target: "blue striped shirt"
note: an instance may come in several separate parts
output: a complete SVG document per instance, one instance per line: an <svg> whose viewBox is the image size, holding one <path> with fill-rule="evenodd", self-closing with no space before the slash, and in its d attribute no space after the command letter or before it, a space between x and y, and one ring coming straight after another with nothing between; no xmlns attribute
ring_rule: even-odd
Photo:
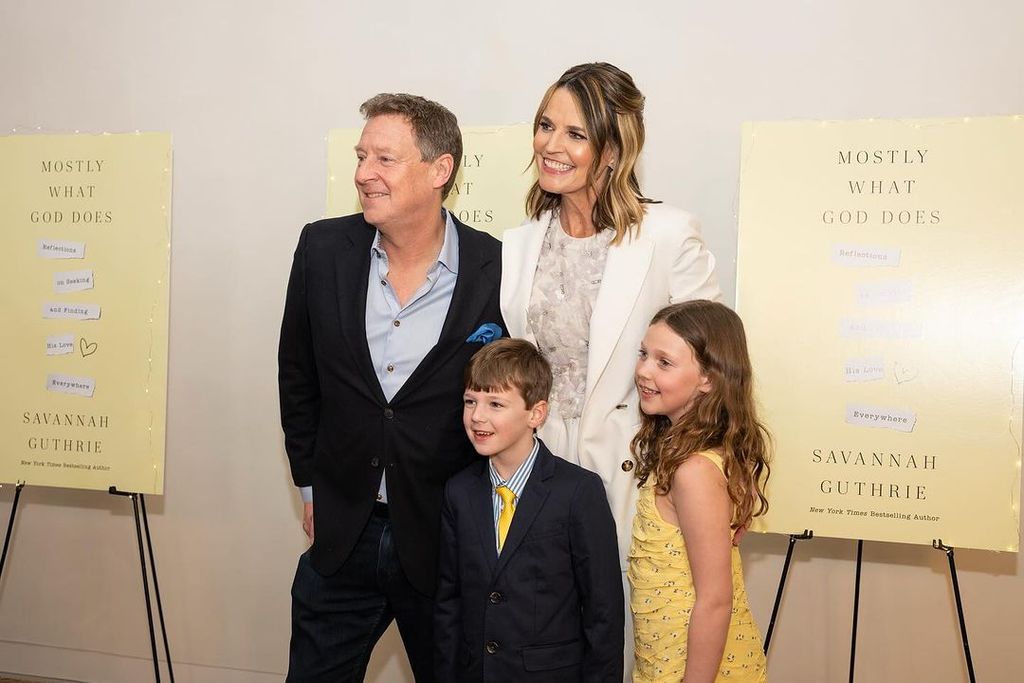
<svg viewBox="0 0 1024 683"><path fill-rule="evenodd" d="M535 436L532 451L511 477L507 481L503 481L495 469L492 460L488 463L492 492L492 498L496 551L500 556L500 550L498 546L498 522L502 507L502 501L495 489L500 486L504 486L511 490L514 495L513 505L518 506L519 499L533 469L539 450L539 442Z"/></svg>

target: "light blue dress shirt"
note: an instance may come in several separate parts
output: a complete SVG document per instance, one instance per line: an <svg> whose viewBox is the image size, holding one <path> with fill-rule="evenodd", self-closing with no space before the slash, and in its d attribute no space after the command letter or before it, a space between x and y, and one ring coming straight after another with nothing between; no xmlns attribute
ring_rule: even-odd
<svg viewBox="0 0 1024 683"><path fill-rule="evenodd" d="M533 448L530 454L507 481L503 481L493 466L493 461L488 462L490 480L492 487L492 500L496 548L496 552L500 555L501 550L498 544L498 523L503 504L502 500L496 491L497 487L504 486L511 490L514 496L513 506L518 506L518 502L533 469L539 450L539 442L535 435Z"/></svg>
<svg viewBox="0 0 1024 683"><path fill-rule="evenodd" d="M365 322L367 341L374 370L385 398L390 402L426 355L437 343L450 305L458 274L458 234L450 213L442 208L445 221L444 240L435 262L428 268L426 280L404 306L400 305L396 292L388 280L389 266L388 256L380 244L381 234L377 232L369 253L370 263L365 312ZM382 476L378 497L380 502L387 502L386 477ZM312 502L312 487L302 487L301 491L304 502Z"/></svg>

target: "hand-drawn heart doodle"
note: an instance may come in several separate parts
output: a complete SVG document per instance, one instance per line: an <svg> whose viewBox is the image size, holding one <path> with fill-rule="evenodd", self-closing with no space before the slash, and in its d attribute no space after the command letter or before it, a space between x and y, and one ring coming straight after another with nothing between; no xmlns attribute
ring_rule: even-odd
<svg viewBox="0 0 1024 683"><path fill-rule="evenodd" d="M83 357L87 357L97 352L98 343L94 342L90 343L84 338L80 338L80 351Z"/></svg>
<svg viewBox="0 0 1024 683"><path fill-rule="evenodd" d="M903 364L897 361L893 366L893 371L894 377L898 384L901 384L912 381L918 377L919 372L917 368Z"/></svg>

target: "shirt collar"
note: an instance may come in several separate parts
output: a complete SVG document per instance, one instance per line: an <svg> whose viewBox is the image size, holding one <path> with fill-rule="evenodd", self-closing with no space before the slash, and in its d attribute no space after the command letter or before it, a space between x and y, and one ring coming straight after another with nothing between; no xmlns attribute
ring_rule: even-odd
<svg viewBox="0 0 1024 683"><path fill-rule="evenodd" d="M491 484L495 487L503 485L509 488L518 499L532 470L539 451L539 441L535 435L533 438L533 448L528 456L507 481L503 481L495 469L492 461L488 461L488 466Z"/></svg>
<svg viewBox="0 0 1024 683"><path fill-rule="evenodd" d="M445 218L445 230L444 239L435 264L429 270L433 270L438 263L456 276L458 272L459 259L458 246L458 235L451 212L442 207L442 214ZM388 256L380 245L381 235L377 229L371 247L371 254L386 261Z"/></svg>

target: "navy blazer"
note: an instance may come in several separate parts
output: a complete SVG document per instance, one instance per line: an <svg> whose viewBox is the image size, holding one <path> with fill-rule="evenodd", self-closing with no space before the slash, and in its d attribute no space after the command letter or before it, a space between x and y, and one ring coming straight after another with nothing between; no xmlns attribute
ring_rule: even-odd
<svg viewBox="0 0 1024 683"><path fill-rule="evenodd" d="M373 368L365 330L366 297L374 229L360 214L314 222L303 229L294 256L280 335L279 360L280 407L286 448L295 485L313 485L315 538L311 551L311 564L323 576L335 573L351 552L373 508L382 475L386 468L392 530L401 567L416 590L431 595L436 583L438 528L443 488L446 480L476 458L462 426L463 374L467 361L482 345L466 341L483 323L503 324L499 311L500 243L490 235L471 229L453 218L459 239L459 273L441 336L390 402L385 399Z"/></svg>
<svg viewBox="0 0 1024 683"><path fill-rule="evenodd" d="M614 523L600 477L555 456L541 443L532 473L521 495L501 555L497 555L488 461L484 457L453 477L446 486L441 518L441 546L435 614L435 662L437 679L444 682L531 683L552 682L621 683L623 674L624 602Z"/></svg>

